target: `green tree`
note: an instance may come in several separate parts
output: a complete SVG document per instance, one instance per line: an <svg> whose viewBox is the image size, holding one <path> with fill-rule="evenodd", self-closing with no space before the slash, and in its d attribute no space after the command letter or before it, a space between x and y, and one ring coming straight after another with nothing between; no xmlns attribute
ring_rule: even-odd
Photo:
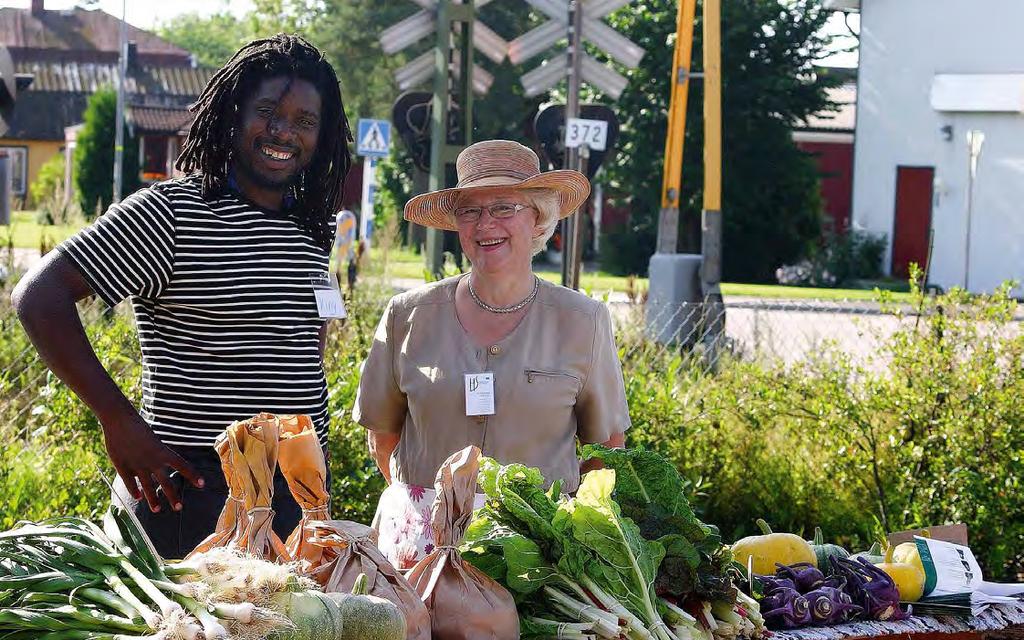
<svg viewBox="0 0 1024 640"><path fill-rule="evenodd" d="M244 44L254 37L254 21L237 17L227 12L221 12L208 16L202 16L196 13L187 13L176 16L160 26L157 31L161 37L195 55L198 63L203 66L220 67Z"/></svg>
<svg viewBox="0 0 1024 640"><path fill-rule="evenodd" d="M841 80L817 72L814 63L824 57L831 41L821 30L829 14L817 0L747 0L722 3L723 45L723 273L728 280L770 281L777 266L801 258L819 236L821 211L817 172L812 159L796 147L790 135L793 123L831 106L824 91ZM655 246L675 32L676 1L654 0L618 11L609 18L609 24L648 51L641 67L628 73L631 83L616 105L622 125L617 160L605 169L610 192L631 212L627 228L608 235L605 267L619 273L644 273ZM703 86L699 80L690 83L681 204L681 250L699 252L703 173ZM697 19L692 67L700 69L702 56L701 20Z"/></svg>
<svg viewBox="0 0 1024 640"><path fill-rule="evenodd" d="M84 116L84 126L78 135L74 155L75 181L80 204L87 217L98 209L105 210L112 202L116 106L116 92L111 88L103 88L90 96ZM138 140L129 136L125 133L122 175L122 193L128 196L140 187L138 156Z"/></svg>

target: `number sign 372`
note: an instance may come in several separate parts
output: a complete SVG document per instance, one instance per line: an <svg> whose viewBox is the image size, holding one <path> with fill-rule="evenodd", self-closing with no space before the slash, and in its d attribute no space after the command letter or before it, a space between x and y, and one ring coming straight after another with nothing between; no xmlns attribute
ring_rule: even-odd
<svg viewBox="0 0 1024 640"><path fill-rule="evenodd" d="M584 145L595 151L604 151L607 143L608 123L603 120L597 120L574 118L568 118L565 133L565 148L580 147Z"/></svg>

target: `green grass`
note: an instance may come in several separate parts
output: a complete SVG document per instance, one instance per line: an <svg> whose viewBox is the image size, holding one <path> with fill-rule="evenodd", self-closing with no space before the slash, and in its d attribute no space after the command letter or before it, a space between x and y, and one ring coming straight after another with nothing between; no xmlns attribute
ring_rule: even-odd
<svg viewBox="0 0 1024 640"><path fill-rule="evenodd" d="M47 245L51 247L71 236L81 228L76 225L41 225L36 222L37 211L17 211L12 213L12 218L10 226L0 226L0 239L5 247L11 235L13 235L12 243L15 248L30 249L39 249L44 239Z"/></svg>
<svg viewBox="0 0 1024 640"><path fill-rule="evenodd" d="M877 297L874 289L841 289L786 286L766 284L722 283L722 292L726 296L768 298L875 301ZM608 291L627 293L631 287L641 290L648 289L648 278L636 277L631 285L630 278L598 271L582 273L580 286L593 294L602 294ZM389 250L387 262L387 276L394 278L422 280L424 275L423 257L407 249ZM536 270L539 276L551 282L561 283L561 274L556 267L544 265ZM371 259L376 265L371 264L371 269L379 268L381 255L378 249L372 249L370 255ZM909 301L910 295L904 292L892 292L893 301ZM883 286L891 283L878 283Z"/></svg>

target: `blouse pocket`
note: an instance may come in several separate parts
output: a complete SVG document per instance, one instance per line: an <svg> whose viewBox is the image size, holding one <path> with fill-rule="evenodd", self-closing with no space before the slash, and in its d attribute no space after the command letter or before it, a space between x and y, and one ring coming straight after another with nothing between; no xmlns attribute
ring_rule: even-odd
<svg viewBox="0 0 1024 640"><path fill-rule="evenodd" d="M572 380L579 384L580 380L578 376L567 372L552 370L547 370L526 368L524 372L527 378L527 382L531 384L535 382L553 379L563 378L567 378Z"/></svg>

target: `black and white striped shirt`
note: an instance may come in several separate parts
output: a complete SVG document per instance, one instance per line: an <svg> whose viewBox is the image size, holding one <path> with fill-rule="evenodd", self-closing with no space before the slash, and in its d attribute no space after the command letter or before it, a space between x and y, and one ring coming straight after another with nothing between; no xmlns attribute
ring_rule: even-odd
<svg viewBox="0 0 1024 640"><path fill-rule="evenodd" d="M195 178L167 181L137 192L111 208L92 225L57 247L75 264L98 295L111 307L130 295L136 319L143 361L143 393L141 414L164 444L209 447L228 424L262 412L311 415L323 446L328 425L326 381L319 353L319 332L324 321L318 315L311 275L327 273L329 256L293 221L278 213L265 211L229 193L206 201Z"/></svg>

